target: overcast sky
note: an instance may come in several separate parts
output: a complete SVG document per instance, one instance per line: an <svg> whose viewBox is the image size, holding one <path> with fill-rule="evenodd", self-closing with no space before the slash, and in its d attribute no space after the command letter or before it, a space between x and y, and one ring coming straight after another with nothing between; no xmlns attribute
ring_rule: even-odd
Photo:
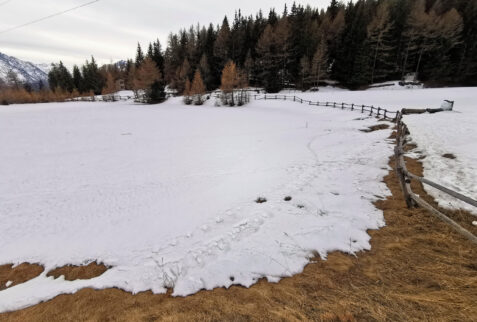
<svg viewBox="0 0 477 322"><path fill-rule="evenodd" d="M0 0L0 52L36 63L49 63L61 60L70 67L74 64L81 64L92 54L101 64L134 57L137 41L144 45L158 37L165 48L168 34L197 23L202 25L210 23L219 24L226 13L232 19L236 9L241 9L244 15L255 14L261 7L266 15L272 6L281 13L285 4L293 1L253 0L243 0L235 2L212 0L199 1L163 0L159 1L149 0L102 0L91 5L66 14L19 29L4 33L2 31L90 1L89 0ZM313 0L303 1L297 0L296 2L304 5L309 4L315 7L323 8L329 4L329 0Z"/></svg>

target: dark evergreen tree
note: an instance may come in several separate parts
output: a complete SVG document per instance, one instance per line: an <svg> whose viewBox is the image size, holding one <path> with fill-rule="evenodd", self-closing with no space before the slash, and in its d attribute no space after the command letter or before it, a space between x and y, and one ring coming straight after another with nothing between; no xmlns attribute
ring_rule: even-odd
<svg viewBox="0 0 477 322"><path fill-rule="evenodd" d="M145 59L144 54L141 47L140 43L138 43L136 54L135 65L136 63L136 68L139 68L142 63L144 60Z"/></svg>
<svg viewBox="0 0 477 322"><path fill-rule="evenodd" d="M48 75L48 79L50 86L50 88L55 89L60 89L64 91L72 92L74 88L73 78L71 74L60 60L59 64L52 64L52 67Z"/></svg>
<svg viewBox="0 0 477 322"><path fill-rule="evenodd" d="M82 68L83 82L83 86L84 91L92 91L96 95L100 95L105 84L105 80L103 76L100 72L97 64L93 56L91 58L91 62L86 61L86 64Z"/></svg>
<svg viewBox="0 0 477 322"><path fill-rule="evenodd" d="M83 93L84 92L84 88L83 79L81 72L78 66L76 65L74 65L73 70L73 80L74 88L78 90L79 93Z"/></svg>

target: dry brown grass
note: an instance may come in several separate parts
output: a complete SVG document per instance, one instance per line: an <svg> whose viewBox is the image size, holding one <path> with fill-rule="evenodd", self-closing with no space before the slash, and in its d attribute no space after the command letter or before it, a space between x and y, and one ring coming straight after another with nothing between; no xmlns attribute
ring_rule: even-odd
<svg viewBox="0 0 477 322"><path fill-rule="evenodd" d="M47 273L47 277L53 276L55 279L61 276L65 276L65 280L71 281L78 280L86 280L94 278L100 276L109 269L104 264L100 264L93 262L88 265L84 266L75 266L69 265L57 268Z"/></svg>
<svg viewBox="0 0 477 322"><path fill-rule="evenodd" d="M21 284L38 276L45 270L41 265L24 263L13 268L13 265L0 265L0 291L6 289L6 282L11 281L12 283L10 287Z"/></svg>
<svg viewBox="0 0 477 322"><path fill-rule="evenodd" d="M61 295L48 302L16 312L0 315L2 321L173 321L230 321L271 320L294 321L303 320L326 321L477 321L477 260L476 251L469 242L422 209L407 210L397 179L393 171L384 179L392 192L392 196L375 204L384 211L387 227L377 231L370 231L372 251L359 253L357 257L336 253L330 254L327 261L318 260L306 267L303 273L273 285L263 280L249 289L237 286L225 290L203 291L186 298L174 298L169 295L154 295L149 292L133 295L117 289L100 290L84 289L73 295ZM422 174L422 166L416 160L408 160L408 168L412 173ZM468 213L451 213L454 219L464 224L468 221ZM420 185L413 184L413 189L422 196L426 195ZM394 167L394 160L389 162Z"/></svg>
<svg viewBox="0 0 477 322"><path fill-rule="evenodd" d="M389 129L390 126L387 124L378 124L376 125L371 126L367 129L361 130L362 132L369 133L376 131L382 130Z"/></svg>
<svg viewBox="0 0 477 322"><path fill-rule="evenodd" d="M71 93L60 90L54 90L56 91L49 90L35 91L29 92L22 88L17 89L11 88L0 89L0 105L19 104L43 103L52 102L62 102L69 98L78 96L80 95L76 92Z"/></svg>

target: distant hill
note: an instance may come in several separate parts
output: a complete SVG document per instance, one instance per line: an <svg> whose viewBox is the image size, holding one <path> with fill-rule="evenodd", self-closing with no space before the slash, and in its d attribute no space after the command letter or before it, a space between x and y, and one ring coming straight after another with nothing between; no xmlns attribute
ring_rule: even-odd
<svg viewBox="0 0 477 322"><path fill-rule="evenodd" d="M40 80L46 85L48 81L48 72L51 66L47 64L34 64L30 62L23 61L14 57L6 55L0 52L0 79L6 80L7 73L12 70L17 73L18 77L22 82L27 83L34 85L38 84Z"/></svg>

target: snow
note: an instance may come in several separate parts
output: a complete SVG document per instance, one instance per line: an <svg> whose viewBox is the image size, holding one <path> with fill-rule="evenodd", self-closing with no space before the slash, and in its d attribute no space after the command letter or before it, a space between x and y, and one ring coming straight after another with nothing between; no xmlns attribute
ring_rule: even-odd
<svg viewBox="0 0 477 322"><path fill-rule="evenodd" d="M400 83L402 82L398 81L391 81L389 82L388 82L372 84L368 90L370 91L373 90L387 90L385 91L394 90L404 90L417 89L421 89L423 88L423 84L417 84L419 85L411 84L401 85Z"/></svg>
<svg viewBox="0 0 477 322"><path fill-rule="evenodd" d="M38 83L40 80L46 83L48 79L47 68L46 64L35 65L29 62L23 61L11 56L6 55L0 52L0 79L6 80L7 75L10 70L13 70L17 74L20 81L29 83L34 84Z"/></svg>
<svg viewBox="0 0 477 322"><path fill-rule="evenodd" d="M0 109L0 223L0 264L30 262L45 265L45 271L37 278L0 292L0 312L16 310L88 287L99 289L116 287L135 293L148 290L161 294L173 287L173 296L185 296L201 290L238 284L249 287L263 277L272 282L300 273L316 251L323 259L330 251L356 252L370 249L368 230L381 228L385 223L382 212L373 206L373 202L390 194L382 179L390 171L387 163L393 149L389 130L364 133L359 130L377 123L373 118L358 119L361 115L355 112L313 107L282 101L255 101L243 108L213 108L213 100L201 107L183 105L179 97L160 105L144 106L130 102L58 103L35 105L8 106ZM112 267L105 274L91 280L66 281L45 276L51 269L68 264L83 265L96 260ZM267 203L255 203L258 197L267 198Z"/></svg>
<svg viewBox="0 0 477 322"><path fill-rule="evenodd" d="M351 253L370 249L368 230L384 226L383 214L373 206L373 202L390 194L381 179L389 172L388 159L393 153L393 143L387 139L391 130L364 133L359 130L376 124L376 120L360 113L285 101L253 101L244 108L216 108L211 99L204 107L184 106L178 97L160 105L146 106L126 102L104 103L71 103L11 106L0 108L0 222L0 264L29 262L44 264L45 272L35 279L0 292L0 311L16 310L87 287L99 289L116 287L135 293L148 290L161 294L171 287L175 296L185 296L201 290L238 284L248 287L264 276L272 282L301 272L315 251L322 257L335 250ZM387 89L354 92L329 87L316 93L289 93L308 100L363 104L395 110L403 108L439 108L445 99L455 101L454 112L405 116L413 140L419 148L410 154L423 157L424 176L476 199L477 150L475 146L477 116L475 88L411 89L399 91ZM46 277L48 270L68 264L82 265L96 260L113 267L100 277L90 280L70 282ZM474 210L426 186L441 206ZM442 158L446 153L455 154L456 160ZM258 197L267 198L267 203L255 203Z"/></svg>
<svg viewBox="0 0 477 322"><path fill-rule="evenodd" d="M475 88L469 89L455 89L453 95L449 94L448 98L455 101L454 110L441 113L405 116L405 122L410 129L412 141L418 145L417 151L419 156L426 156L422 161L424 166L424 174L426 178L474 199L477 200L477 150L476 146L477 132L477 92ZM441 207L452 209L463 209L477 215L477 208L473 207L431 187L425 185L425 190L433 196ZM446 154L453 154L457 159L450 159L442 156Z"/></svg>
<svg viewBox="0 0 477 322"><path fill-rule="evenodd" d="M402 91L398 91L394 88L376 88L365 91L326 90L315 93L301 93L293 94L306 100L338 102L372 105L394 111L406 108L426 109L431 108L440 108L445 100L455 101L454 110L434 114L408 115L403 118L410 130L412 140L417 144L419 153L415 156L425 158L421 160L424 167L424 177L477 200L477 150L474 145L477 138L477 88L443 88L425 89L401 87ZM425 185L425 190L434 197L441 207L452 209L463 209L477 215L477 209L429 186ZM443 154L452 154L456 156L455 160L444 158Z"/></svg>
<svg viewBox="0 0 477 322"><path fill-rule="evenodd" d="M429 108L440 108L445 100L455 101L454 110L434 114L408 115L403 118L410 130L412 139L418 146L419 153L416 157L425 157L422 161L424 168L424 177L463 194L477 200L477 150L474 145L477 138L477 88L444 88L424 89L399 87L403 90L397 92L395 88L374 88L366 91L322 90L316 93L300 93L292 94L307 100L338 102L372 105L394 111L404 108L424 109ZM477 215L477 209L431 187L425 185L425 190L436 199L440 206L450 209L463 209ZM443 154L450 154L457 156L455 160L444 158Z"/></svg>
<svg viewBox="0 0 477 322"><path fill-rule="evenodd" d="M405 108L425 109L428 108L440 108L444 100L448 100L455 101L455 108L459 110L459 104L468 104L476 101L476 88L456 88L408 89L397 90L393 89L369 89L365 91L352 91L330 87L320 88L320 92L307 92L303 93L298 91L294 94L286 94L289 95L295 95L303 99L324 102L353 103L357 105L372 105L376 107L386 108L390 111L396 111Z"/></svg>
<svg viewBox="0 0 477 322"><path fill-rule="evenodd" d="M14 283L11 281L7 281L5 285L6 288L8 288Z"/></svg>

